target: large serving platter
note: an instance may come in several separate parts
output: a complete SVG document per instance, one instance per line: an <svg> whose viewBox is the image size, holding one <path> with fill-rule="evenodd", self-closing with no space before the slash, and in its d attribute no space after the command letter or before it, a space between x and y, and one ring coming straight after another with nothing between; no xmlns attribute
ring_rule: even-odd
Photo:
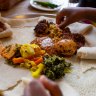
<svg viewBox="0 0 96 96"><path fill-rule="evenodd" d="M33 14L28 14L24 15L24 14L16 16L10 16L9 18L5 18L5 21L10 24L14 32L12 38L7 39L3 39L2 41L4 45L10 45L8 44L18 43L23 44L28 42L29 44L35 37L33 33L34 32L33 30L35 26L35 25L40 18L49 18L49 20L53 20L54 22L56 15L52 14L47 14L35 13ZM0 60L0 71L2 75L2 79L1 77L0 80L2 83L0 87L0 92L1 90L4 94L4 96L21 96L22 92L23 94L24 88L25 87L23 83L21 82L18 84L19 81L17 80L21 80L22 77L26 77L24 78L30 77L30 72L27 70L25 70L17 68L13 68L13 67L6 64L5 65L5 61L2 57ZM63 79L62 81L58 81L57 84L59 85L64 95L65 96L70 96L71 93L71 96L79 96L78 92L76 92L76 90L65 81L63 83ZM10 90L10 86L15 88L11 89L13 90ZM14 85L18 85L16 86L14 87ZM64 90L66 91L63 92L63 90ZM5 72L2 72L3 71ZM31 77L32 79L32 76ZM6 84L3 84L4 83Z"/></svg>
<svg viewBox="0 0 96 96"><path fill-rule="evenodd" d="M96 96L96 91L95 91L95 88L96 88L96 79L95 80L96 72L94 68L91 72L90 70L88 72L85 70L90 69L92 66L93 68L96 67L96 64L95 63L96 63L96 61L93 62L93 61L88 60L86 61L86 60L85 61L81 61L81 63L73 60L74 58L73 59L70 59L72 62L73 65L72 67L74 67L72 73L68 74L63 79L57 82L58 85L61 87L61 89L64 94L64 96ZM34 24L32 25L32 26L28 27L28 28L26 28L26 24L24 25L25 27L22 27L22 24L21 24L22 23L22 20L21 19L24 19L24 20L26 19L27 21L29 18L31 18L27 23L29 22L31 25L32 23L30 23L29 21L31 20L33 22L36 20L37 20L35 17L39 18L40 16L46 16L47 17L53 18L55 20L56 15L53 14L43 14L43 13L41 14L41 13L34 13L34 14L22 14L22 15L18 15L18 16L10 16L11 18L9 18L12 21L10 23L12 25L12 23L15 23L14 25L16 25L18 27L17 25L19 25L20 24L20 28L16 28L13 26L13 28L15 32L15 34L14 34L14 38L13 38L14 40L12 42L15 41L15 43L22 43L22 42L25 43L25 42L29 42L30 40L32 40L33 37L33 35L31 30L33 30L34 27L33 25L36 25ZM19 93L18 93L20 91L18 90L19 85L16 88L14 88L14 90L11 91L6 91L6 94L8 94L8 95L5 95L5 96L17 96L18 95L19 96ZM80 29L81 30L81 28L80 28L81 25L83 26L82 24L78 24L78 23L75 24L76 26L73 25L73 26L71 26L72 27L71 29L73 28L73 29L76 29L78 27L78 30ZM96 44L96 42L94 41L95 40L95 37L94 36L95 36L96 33L93 32L92 39L95 45ZM15 72L17 72L19 73L17 69L12 69L12 71L15 73ZM27 72L27 73L24 70L21 71L21 73L24 73L24 74L30 74ZM23 39L27 38L27 36L29 36L28 39L26 39L26 41L23 42ZM19 21L19 24L16 24L16 21L18 23L18 19L21 20L21 21ZM90 39L90 36L86 36L87 39ZM93 31L96 30L95 27ZM15 95L10 95L10 94L15 94ZM25 34L23 37L22 34ZM32 18L35 18L35 19L32 19ZM17 34L20 34L17 36ZM19 37L22 36L22 38ZM15 38L17 41L15 41ZM8 44L11 44L8 42ZM19 71L22 69L19 69ZM33 28L31 28L33 26ZM25 29L23 30L23 28ZM22 32L22 30L24 31ZM19 33L20 31L21 33ZM7 67L9 67L8 65ZM10 69L12 68L10 67ZM23 22L26 23L26 22ZM19 38L19 41L18 38ZM4 43L5 43L5 40ZM1 66L2 67L3 65ZM27 33L29 33L27 34ZM90 41L92 41L90 40ZM6 45L7 43L5 45ZM7 72L7 70L6 71ZM2 72L0 71L0 72ZM12 76L14 76L12 75ZM28 76L26 75L26 76ZM86 89L86 88L88 88ZM12 92L14 92L12 93ZM15 92L17 92L15 93ZM9 94L9 93L11 93ZM18 94L16 95L16 94ZM44 17L43 17L44 18ZM32 19L32 20L31 19ZM9 22L9 21L8 22ZM74 27L74 28L73 27ZM21 29L22 29L22 30ZM76 30L75 30L76 31ZM94 35L94 36L93 35ZM17 36L17 37L16 36ZM93 37L94 37L94 38ZM7 40L6 40L7 41ZM5 66L5 65L4 65ZM10 70L9 70L10 71ZM24 72L25 72L25 73ZM84 73L85 72L85 73ZM22 86L22 85L21 85Z"/></svg>

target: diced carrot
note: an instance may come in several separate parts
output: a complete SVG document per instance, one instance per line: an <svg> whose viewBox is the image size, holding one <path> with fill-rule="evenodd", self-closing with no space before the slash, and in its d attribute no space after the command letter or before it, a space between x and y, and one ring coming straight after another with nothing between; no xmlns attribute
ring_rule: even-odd
<svg viewBox="0 0 96 96"><path fill-rule="evenodd" d="M22 63L26 60L24 58L20 57L18 58L13 58L12 60L14 64Z"/></svg>
<svg viewBox="0 0 96 96"><path fill-rule="evenodd" d="M35 57L29 56L31 57L25 58L32 61L35 61L39 59L41 57L37 57L33 56Z"/></svg>
<svg viewBox="0 0 96 96"><path fill-rule="evenodd" d="M34 61L37 65L43 62L43 58L41 57L39 58L37 59L39 60Z"/></svg>
<svg viewBox="0 0 96 96"><path fill-rule="evenodd" d="M35 57L32 59L30 60L36 61L41 57Z"/></svg>

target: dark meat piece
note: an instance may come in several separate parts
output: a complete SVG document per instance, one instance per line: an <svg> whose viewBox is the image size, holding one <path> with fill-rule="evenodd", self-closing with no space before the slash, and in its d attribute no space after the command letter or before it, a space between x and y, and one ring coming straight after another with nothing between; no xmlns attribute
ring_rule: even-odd
<svg viewBox="0 0 96 96"><path fill-rule="evenodd" d="M83 46L85 45L85 37L81 34L77 33L73 33L69 34L70 33L64 33L63 38L66 39L70 39L74 41L74 43L75 41L77 45L77 49L78 49Z"/></svg>
<svg viewBox="0 0 96 96"><path fill-rule="evenodd" d="M48 34L47 28L48 30L49 26L49 25L47 21L45 20L40 21L37 25L36 25L34 30L36 34L36 36L40 36Z"/></svg>
<svg viewBox="0 0 96 96"><path fill-rule="evenodd" d="M63 29L63 33L66 34L64 33L71 34L71 32L69 28L70 27L67 27Z"/></svg>
<svg viewBox="0 0 96 96"><path fill-rule="evenodd" d="M36 34L45 34L45 32L48 26L46 24L42 23L41 23L37 25L34 30L35 30Z"/></svg>
<svg viewBox="0 0 96 96"><path fill-rule="evenodd" d="M73 39L72 36L72 34L67 33L63 33L63 38L66 39Z"/></svg>
<svg viewBox="0 0 96 96"><path fill-rule="evenodd" d="M66 39L73 39L72 36L70 29L67 27L64 29L63 30L63 38Z"/></svg>
<svg viewBox="0 0 96 96"><path fill-rule="evenodd" d="M6 29L5 25L1 22L0 23L0 32L4 31Z"/></svg>
<svg viewBox="0 0 96 96"><path fill-rule="evenodd" d="M77 48L79 48L85 45L85 37L81 34L76 33L72 33L73 40L77 43Z"/></svg>

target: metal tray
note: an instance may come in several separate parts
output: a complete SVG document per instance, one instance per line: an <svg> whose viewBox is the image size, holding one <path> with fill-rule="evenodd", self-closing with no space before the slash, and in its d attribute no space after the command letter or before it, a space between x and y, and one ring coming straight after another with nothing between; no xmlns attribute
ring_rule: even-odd
<svg viewBox="0 0 96 96"><path fill-rule="evenodd" d="M14 16L10 16L9 18L19 19L32 18L39 17L40 16L44 16L54 18L56 18L56 14L50 14L38 13L33 13L31 14L25 14Z"/></svg>

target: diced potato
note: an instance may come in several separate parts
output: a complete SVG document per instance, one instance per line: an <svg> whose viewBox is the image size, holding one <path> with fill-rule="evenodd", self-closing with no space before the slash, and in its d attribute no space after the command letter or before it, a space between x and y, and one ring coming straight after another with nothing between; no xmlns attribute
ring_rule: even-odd
<svg viewBox="0 0 96 96"><path fill-rule="evenodd" d="M23 58L27 58L33 56L35 53L34 49L32 48L31 44L23 44L21 47L20 51L21 55Z"/></svg>

